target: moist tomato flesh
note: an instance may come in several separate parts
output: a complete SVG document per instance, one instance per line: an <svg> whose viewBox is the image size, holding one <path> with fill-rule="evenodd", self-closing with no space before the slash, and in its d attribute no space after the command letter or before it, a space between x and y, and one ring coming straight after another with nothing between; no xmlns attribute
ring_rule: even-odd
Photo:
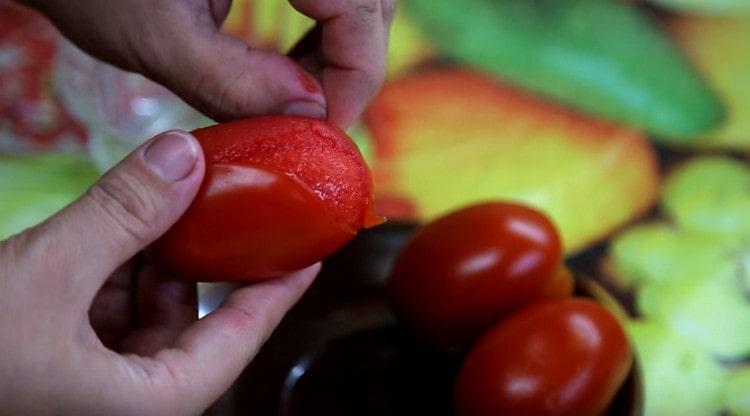
<svg viewBox="0 0 750 416"><path fill-rule="evenodd" d="M240 162L260 165L295 178L308 186L315 195L325 204L331 215L340 226L352 232L375 221L369 211L372 198L372 184L369 172L356 145L339 129L322 120L292 116L267 116L226 123L197 130L193 132L200 141L208 164Z"/></svg>

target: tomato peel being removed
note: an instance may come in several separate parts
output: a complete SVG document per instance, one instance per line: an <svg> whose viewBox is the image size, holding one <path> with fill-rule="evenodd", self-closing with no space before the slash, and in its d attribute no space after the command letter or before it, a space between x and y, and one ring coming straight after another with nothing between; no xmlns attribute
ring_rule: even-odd
<svg viewBox="0 0 750 416"><path fill-rule="evenodd" d="M378 218L371 213L372 185L370 173L357 147L344 132L322 120L292 116L266 116L210 126L193 132L201 146L206 160L206 174L198 194L184 215L155 245L159 260L182 278L199 281L250 281L275 277L306 267L330 255L356 235L360 228L378 223Z"/></svg>

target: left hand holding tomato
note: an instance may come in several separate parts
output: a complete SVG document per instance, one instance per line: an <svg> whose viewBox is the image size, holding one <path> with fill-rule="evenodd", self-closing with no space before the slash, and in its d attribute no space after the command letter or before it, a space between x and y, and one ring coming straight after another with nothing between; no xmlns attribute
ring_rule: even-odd
<svg viewBox="0 0 750 416"><path fill-rule="evenodd" d="M128 261L167 230L181 216L197 192L205 171L204 157L193 135L181 132L167 132L144 144L95 184L83 197L40 225L0 243L0 334L0 408L4 414L52 414L169 415L200 414L230 386L284 315L306 289L317 272L319 265L273 280L238 289L215 312L196 322L195 285L160 274L148 262Z"/></svg>

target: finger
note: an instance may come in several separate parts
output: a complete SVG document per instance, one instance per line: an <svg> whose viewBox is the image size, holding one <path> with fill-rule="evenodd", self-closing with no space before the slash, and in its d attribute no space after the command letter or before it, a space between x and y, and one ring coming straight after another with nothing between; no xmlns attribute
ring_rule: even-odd
<svg viewBox="0 0 750 416"><path fill-rule="evenodd" d="M209 0L209 4L214 21L217 26L221 26L228 14L231 6L231 0Z"/></svg>
<svg viewBox="0 0 750 416"><path fill-rule="evenodd" d="M320 269L320 264L308 268L282 278L262 282L239 289L227 298L221 307L196 323L185 331L176 341L175 349L162 351L154 357L170 369L169 374L179 374L179 380L175 380L181 391L183 396L195 401L196 405L209 404L223 393L240 374L287 312L297 301L309 286Z"/></svg>
<svg viewBox="0 0 750 416"><path fill-rule="evenodd" d="M335 0L322 2L314 0L291 0L292 5L302 13L322 23L320 53L324 68L320 76L327 99L329 120L343 128L348 127L361 113L368 102L384 82L387 45L390 25L393 17L395 4L393 0Z"/></svg>
<svg viewBox="0 0 750 416"><path fill-rule="evenodd" d="M220 32L213 21L196 26L190 22L177 24L175 31L162 33L158 43L139 51L143 67L138 69L153 79L169 88L190 104L214 119L222 121L267 114L291 114L322 118L326 117L326 101L320 84L298 64L288 57L269 51L252 49L244 42Z"/></svg>
<svg viewBox="0 0 750 416"><path fill-rule="evenodd" d="M317 24L305 34L289 52L288 56L296 61L307 71L317 77L320 77L325 66L324 59L320 51L321 47L322 29L322 24Z"/></svg>
<svg viewBox="0 0 750 416"><path fill-rule="evenodd" d="M104 176L78 200L25 235L20 249L27 269L25 276L30 276L30 284L45 288L44 293L53 293L67 303L87 311L93 298L105 280L114 270L163 233L181 216L196 194L204 173L204 160L198 144L193 136L183 132L173 131L159 135L133 152Z"/></svg>
<svg viewBox="0 0 750 416"><path fill-rule="evenodd" d="M137 321L134 331L120 344L120 351L134 353L144 356L150 356L162 349L170 347L181 332L197 320L197 295L196 284L191 282L164 275L154 265L150 264L145 266L138 277L136 294L137 302Z"/></svg>
<svg viewBox="0 0 750 416"><path fill-rule="evenodd" d="M154 1L106 2L91 0L70 8L62 3L55 7L44 8L44 12L58 25L62 32L84 50L100 59L128 70L138 72L170 89L195 108L216 120L228 120L264 114L279 113L303 115L320 118L326 115L326 101L319 83L290 58L273 52L250 49L247 44L220 31L219 26L226 16L231 2L227 0Z"/></svg>

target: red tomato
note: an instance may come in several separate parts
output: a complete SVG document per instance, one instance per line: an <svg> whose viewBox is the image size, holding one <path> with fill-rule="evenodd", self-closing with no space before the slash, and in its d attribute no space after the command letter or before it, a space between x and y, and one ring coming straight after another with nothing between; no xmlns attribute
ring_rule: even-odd
<svg viewBox="0 0 750 416"><path fill-rule="evenodd" d="M155 246L161 260L180 275L191 280L212 281L242 281L273 277L308 266L330 255L353 237L360 228L372 219L369 209L372 197L372 185L369 171L358 150L345 133L324 121L294 116L268 116L211 126L194 132L203 149L207 162L205 179L197 196L183 217Z"/></svg>
<svg viewBox="0 0 750 416"><path fill-rule="evenodd" d="M541 212L516 204L496 202L472 206L447 215L427 225L415 234L400 255L393 270L389 290L393 305L400 317L420 334L437 345L448 348L467 346L486 330L516 308L548 292L557 293L548 288L552 283L562 259L560 239L552 223Z"/></svg>
<svg viewBox="0 0 750 416"><path fill-rule="evenodd" d="M623 330L613 315L597 303L583 299L568 298L542 301L528 305L488 332L469 353L457 377L455 388L455 407L458 416L494 416L504 414L518 416L570 415L581 416L602 415L629 373L632 361L630 346Z"/></svg>

